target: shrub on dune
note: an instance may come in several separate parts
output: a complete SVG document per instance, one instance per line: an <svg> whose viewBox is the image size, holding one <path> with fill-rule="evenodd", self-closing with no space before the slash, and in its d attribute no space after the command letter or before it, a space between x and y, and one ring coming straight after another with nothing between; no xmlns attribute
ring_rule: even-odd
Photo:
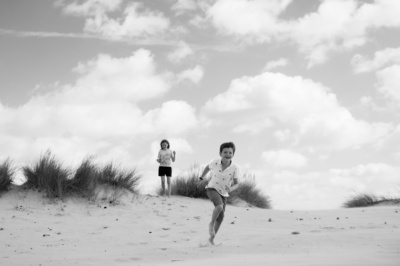
<svg viewBox="0 0 400 266"><path fill-rule="evenodd" d="M207 184L207 181L201 180L200 181L198 176L190 176L188 177L179 177L173 180L172 184L171 193L171 194L175 195L179 195L194 198L207 198L207 196L205 188Z"/></svg>
<svg viewBox="0 0 400 266"><path fill-rule="evenodd" d="M61 163L49 151L40 157L38 161L31 166L26 166L22 168L24 176L27 180L25 184L30 188L35 188L41 191L45 191L48 197L52 198L59 197L63 197L63 193L67 190L68 186L70 186L69 178L70 174L70 170L63 167Z"/></svg>
<svg viewBox="0 0 400 266"><path fill-rule="evenodd" d="M360 207L367 207L372 206L383 203L393 203L398 204L400 203L400 199L399 198L395 198L379 197L372 194L369 194L365 193L363 194L359 194L352 197L347 200L343 205L343 207L347 208Z"/></svg>
<svg viewBox="0 0 400 266"><path fill-rule="evenodd" d="M71 189L83 197L92 198L95 192L96 187L99 176L99 171L97 166L93 162L93 157L88 158L83 160L76 170L73 178L70 185Z"/></svg>
<svg viewBox="0 0 400 266"><path fill-rule="evenodd" d="M8 191L8 190L12 183L14 173L14 169L10 160L8 159L7 159L1 163L0 166L0 192L4 191Z"/></svg>
<svg viewBox="0 0 400 266"><path fill-rule="evenodd" d="M263 193L257 186L255 182L250 180L246 180L244 181L239 183L239 185L238 189L237 189L231 193L229 198L228 199L228 203L233 202L234 198L238 198L256 207L265 209L269 209L271 208L270 204L270 200L268 196Z"/></svg>
<svg viewBox="0 0 400 266"><path fill-rule="evenodd" d="M112 163L110 163L100 169L98 174L97 183L103 185L108 185L116 189L125 189L133 193L137 193L139 190L138 188L141 177L141 175L137 173L137 169L129 170L124 170L116 168Z"/></svg>

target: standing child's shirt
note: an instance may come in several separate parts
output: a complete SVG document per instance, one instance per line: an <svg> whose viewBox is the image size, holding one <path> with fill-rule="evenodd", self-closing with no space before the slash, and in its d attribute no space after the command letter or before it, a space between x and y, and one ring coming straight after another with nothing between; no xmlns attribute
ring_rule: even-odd
<svg viewBox="0 0 400 266"><path fill-rule="evenodd" d="M239 176L239 170L237 166L231 162L231 165L227 167L223 172L222 170L222 166L221 159L216 159L212 161L211 161L209 165L208 166L210 170L211 179L206 187L207 188L212 188L216 190L221 196L225 197L229 197L229 195L227 191L227 189L231 187L231 184L234 178L238 178Z"/></svg>
<svg viewBox="0 0 400 266"><path fill-rule="evenodd" d="M171 150L167 149L165 149L167 150L161 149L158 154L158 157L160 161L160 166L169 167L171 166L171 163L172 159L171 159L173 152Z"/></svg>

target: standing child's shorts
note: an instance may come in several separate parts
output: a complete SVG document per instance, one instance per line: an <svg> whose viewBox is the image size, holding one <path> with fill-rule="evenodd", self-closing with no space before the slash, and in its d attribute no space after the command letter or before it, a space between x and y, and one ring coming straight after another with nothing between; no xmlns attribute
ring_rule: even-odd
<svg viewBox="0 0 400 266"><path fill-rule="evenodd" d="M158 172L158 176L164 176L171 177L172 175L172 168L170 167L160 166Z"/></svg>

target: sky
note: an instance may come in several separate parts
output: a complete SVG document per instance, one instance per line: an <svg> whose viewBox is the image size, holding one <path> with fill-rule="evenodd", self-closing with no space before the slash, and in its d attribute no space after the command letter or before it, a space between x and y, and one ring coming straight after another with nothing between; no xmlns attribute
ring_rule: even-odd
<svg viewBox="0 0 400 266"><path fill-rule="evenodd" d="M240 167L243 177L240 181L253 177L258 186L271 200L273 209L338 209L349 197L362 193L372 193L378 196L398 197L400 193L400 15L400 0L269 0L36 0L1 0L0 6L0 162L10 158L18 167L33 163L49 149L66 167L74 168L91 155L99 165L111 162L125 169L137 169L143 176L142 193L151 193L160 183L156 158L162 139L168 139L177 156L173 166L173 178L184 174L197 165L201 169L213 159L219 158L219 145L231 141L237 145L233 162Z"/></svg>

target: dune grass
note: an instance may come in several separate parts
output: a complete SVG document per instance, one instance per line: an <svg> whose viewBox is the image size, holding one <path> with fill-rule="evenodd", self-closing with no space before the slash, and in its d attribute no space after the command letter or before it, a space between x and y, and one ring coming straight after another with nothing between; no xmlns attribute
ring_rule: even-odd
<svg viewBox="0 0 400 266"><path fill-rule="evenodd" d="M44 191L49 198L58 198L69 197L78 195L91 200L95 199L100 193L98 188L110 188L115 191L118 190L118 193L110 193L113 202L123 195L125 190L134 193L140 192L138 188L141 177L136 170L124 170L115 166L112 162L102 167L95 164L92 157L83 160L74 172L69 168L64 167L60 161L49 151L41 156L37 162L30 166L26 166L22 168L26 181L24 185L29 189L37 189L40 191Z"/></svg>
<svg viewBox="0 0 400 266"><path fill-rule="evenodd" d="M243 200L249 204L256 207L264 209L271 209L270 199L261 189L257 187L255 181L247 180L244 181L239 183L239 186L237 190L233 191L228 199L228 203L232 202L237 198Z"/></svg>
<svg viewBox="0 0 400 266"><path fill-rule="evenodd" d="M37 162L30 166L24 166L22 169L24 175L26 179L26 183L25 183L28 188L34 188L45 192L49 198L62 198L65 191L70 190L69 187L71 183L69 179L71 172L68 168L65 168L59 160L48 150L43 156L42 154Z"/></svg>
<svg viewBox="0 0 400 266"><path fill-rule="evenodd" d="M199 177L201 174L202 170L199 165L195 165L191 167L189 171L178 176L172 178L171 185L171 194L176 195L194 198L201 198L208 199L205 188L208 183L208 180L200 180ZM228 198L228 204L233 204L237 198L238 199L242 200L253 206L260 208L269 209L271 208L270 201L269 197L262 192L257 186L254 180L248 178L247 174L244 174L241 180L245 180L243 182L239 182L239 186L237 190L233 191ZM162 194L162 189L160 186L157 190L157 194L161 196Z"/></svg>
<svg viewBox="0 0 400 266"><path fill-rule="evenodd" d="M400 198L391 198L382 196L378 196L371 194L366 193L362 193L351 197L343 204L343 207L347 208L364 207L368 207L380 204L387 203L400 204Z"/></svg>
<svg viewBox="0 0 400 266"><path fill-rule="evenodd" d="M12 183L13 177L15 170L10 159L7 159L0 163L0 192L8 191Z"/></svg>
<svg viewBox="0 0 400 266"><path fill-rule="evenodd" d="M138 173L136 169L130 170L125 170L115 167L114 163L109 163L102 168L99 172L99 176L97 180L98 184L104 184L109 185L114 188L125 189L133 193L138 193L138 187L141 177Z"/></svg>

